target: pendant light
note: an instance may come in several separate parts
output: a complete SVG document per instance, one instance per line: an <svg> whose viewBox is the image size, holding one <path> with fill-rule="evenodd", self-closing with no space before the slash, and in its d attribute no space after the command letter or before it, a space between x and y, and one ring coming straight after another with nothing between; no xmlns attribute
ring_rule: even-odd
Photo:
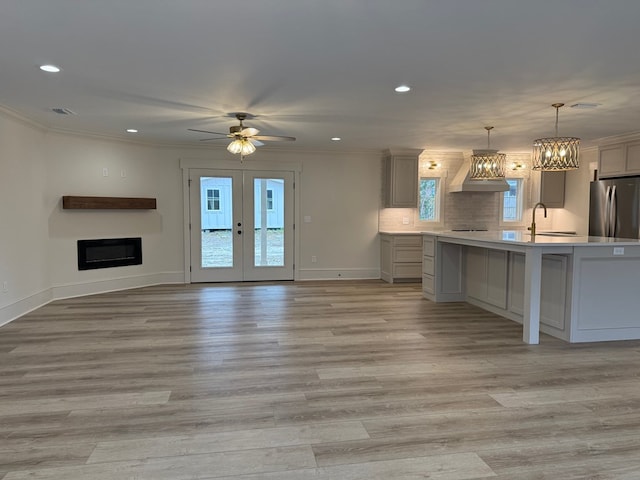
<svg viewBox="0 0 640 480"><path fill-rule="evenodd" d="M551 104L556 110L555 137L542 138L534 140L533 145L533 156L532 169L540 171L561 171L579 169L579 163L578 159L580 139L575 137L558 137L558 112L560 107L565 105L562 103Z"/></svg>
<svg viewBox="0 0 640 480"><path fill-rule="evenodd" d="M487 149L481 149L473 150L471 157L470 178L473 180L498 179L505 177L505 173L506 155L500 153L496 150L490 148L490 132L494 127L490 126L486 126L487 134Z"/></svg>

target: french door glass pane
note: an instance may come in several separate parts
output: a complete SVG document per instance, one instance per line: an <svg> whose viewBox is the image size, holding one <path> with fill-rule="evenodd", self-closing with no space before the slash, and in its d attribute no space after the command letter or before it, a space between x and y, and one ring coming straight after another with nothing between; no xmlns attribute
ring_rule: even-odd
<svg viewBox="0 0 640 480"><path fill-rule="evenodd" d="M233 267L233 260L232 189L232 177L201 177L200 181L201 203L201 268Z"/></svg>
<svg viewBox="0 0 640 480"><path fill-rule="evenodd" d="M284 254L284 180L276 178L254 178L254 266L283 266L285 261Z"/></svg>

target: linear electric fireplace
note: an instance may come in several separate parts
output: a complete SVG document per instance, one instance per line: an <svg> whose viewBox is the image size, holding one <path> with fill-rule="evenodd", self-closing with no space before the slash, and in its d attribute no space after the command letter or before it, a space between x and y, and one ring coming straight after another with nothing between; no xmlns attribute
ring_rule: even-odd
<svg viewBox="0 0 640 480"><path fill-rule="evenodd" d="M94 240L77 240L78 264L78 270L85 270L142 264L142 260L141 237L135 238L100 239Z"/></svg>

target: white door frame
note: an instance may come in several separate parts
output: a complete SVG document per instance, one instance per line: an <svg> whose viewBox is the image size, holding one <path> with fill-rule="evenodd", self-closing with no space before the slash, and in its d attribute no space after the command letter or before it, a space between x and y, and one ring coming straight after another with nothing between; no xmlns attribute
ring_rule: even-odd
<svg viewBox="0 0 640 480"><path fill-rule="evenodd" d="M300 212L299 208L300 202L300 196L299 189L302 166L300 162L285 162L263 161L245 159L242 163L239 158L233 161L229 160L195 159L180 158L179 164L182 171L183 191L183 237L184 253L183 257L184 273L184 283L191 283L191 274L190 270L191 252L190 211L189 178L191 169L241 170L289 171L294 173L294 230L300 224L299 220ZM298 270L295 266L300 264L299 259L300 252L299 243L300 236L298 230L294 235L294 280L298 280Z"/></svg>

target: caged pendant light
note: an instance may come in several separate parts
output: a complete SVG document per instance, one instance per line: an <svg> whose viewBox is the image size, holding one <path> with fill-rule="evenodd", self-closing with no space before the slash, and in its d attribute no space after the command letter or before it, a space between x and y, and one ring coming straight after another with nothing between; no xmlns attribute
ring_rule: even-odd
<svg viewBox="0 0 640 480"><path fill-rule="evenodd" d="M533 141L533 158L532 169L540 171L562 171L578 169L579 165L578 157L579 153L579 145L580 139L575 137L558 137L558 112L560 107L565 105L562 103L556 103L551 105L556 109L555 137L540 138Z"/></svg>
<svg viewBox="0 0 640 480"><path fill-rule="evenodd" d="M505 177L506 154L498 153L498 150L490 149L490 132L494 127L490 126L486 126L487 134L487 149L483 149L473 150L471 157L470 178L473 180L499 179Z"/></svg>

